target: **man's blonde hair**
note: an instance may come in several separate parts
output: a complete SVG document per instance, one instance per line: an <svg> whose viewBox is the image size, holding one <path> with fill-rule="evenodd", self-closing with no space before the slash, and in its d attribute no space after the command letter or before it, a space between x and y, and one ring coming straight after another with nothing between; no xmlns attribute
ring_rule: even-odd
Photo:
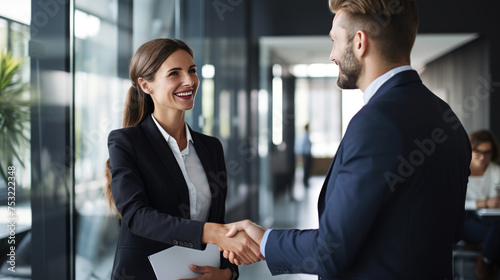
<svg viewBox="0 0 500 280"><path fill-rule="evenodd" d="M415 0L329 0L329 5L332 12L335 13L341 10L347 14L350 20L349 26L346 27L348 34L349 40L352 40L358 30L363 30L366 32L377 42L381 54L390 61L396 61L401 58L409 57L414 44L418 28L419 19Z"/></svg>

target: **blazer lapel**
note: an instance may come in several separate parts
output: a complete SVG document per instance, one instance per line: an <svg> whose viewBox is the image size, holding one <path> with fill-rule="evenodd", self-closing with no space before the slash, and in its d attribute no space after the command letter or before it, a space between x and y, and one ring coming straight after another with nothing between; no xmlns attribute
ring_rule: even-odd
<svg viewBox="0 0 500 280"><path fill-rule="evenodd" d="M370 100L368 104L372 102L389 90L394 87L403 85L408 83L417 82L421 82L417 72L413 70L409 71L404 71L397 74L391 78L385 83L381 86ZM328 185L335 162L343 141L343 138L329 168L319 197L318 204L318 212L320 217L325 207L325 198Z"/></svg>
<svg viewBox="0 0 500 280"><path fill-rule="evenodd" d="M181 205L186 205L186 207L182 207L181 212L184 218L190 218L190 202L187 184L180 168L170 147L154 122L151 116L149 116L142 122L141 126L153 148L160 158L165 167L166 171L170 174L173 179L175 187L177 188L180 194Z"/></svg>
<svg viewBox="0 0 500 280"><path fill-rule="evenodd" d="M207 151L208 148L198 136L198 133L193 131L188 124L188 127L191 133L196 151L197 154L205 172L209 186L214 186L219 187L219 185L209 174L217 171L214 166ZM226 202L219 200L221 199L220 195L212 195L210 210L208 221L214 222L218 222L218 216L219 205ZM220 190L211 190L212 193L221 194Z"/></svg>
<svg viewBox="0 0 500 280"><path fill-rule="evenodd" d="M318 212L320 217L322 213L325 206L325 199L328 183L337 157L341 147L342 143L342 141L341 141L330 166L328 171L318 199Z"/></svg>

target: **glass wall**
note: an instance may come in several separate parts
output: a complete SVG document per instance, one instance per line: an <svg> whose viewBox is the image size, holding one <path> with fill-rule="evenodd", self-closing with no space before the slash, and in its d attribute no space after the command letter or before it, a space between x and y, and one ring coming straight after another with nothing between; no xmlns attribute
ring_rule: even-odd
<svg viewBox="0 0 500 280"><path fill-rule="evenodd" d="M249 197L257 194L253 184L257 181L256 139L249 139L249 129L256 130L255 121L258 100L256 91L250 98L248 83L247 40L247 4L233 2L234 11L224 11L201 0L22 0L0 10L0 48L10 51L15 59L24 59L14 80L27 83L19 98L27 101L25 110L18 106L17 121L21 121L20 112L27 114L23 126L18 125L20 135L27 138L25 145L16 149L17 154L1 165L3 177L0 181L1 210L7 212L9 205L9 180L16 180L15 230L2 226L0 244L0 279L80 279L109 279L118 235L119 222L106 205L102 192L105 182L105 163L108 157L107 138L110 131L121 127L125 95L130 86L128 75L128 65L133 52L146 41L160 37L173 37L183 39L193 48L201 82L194 109L186 114L186 120L193 129L218 137L224 145L229 178L227 209L231 220L252 218L249 203L258 203ZM5 133L2 129L1 158L11 147L12 139L4 140ZM12 220L9 215L0 215L0 223L8 225ZM0 112L0 129L5 127L4 111ZM8 242L15 238L15 248ZM0 110L4 109L6 103L2 100Z"/></svg>
<svg viewBox="0 0 500 280"><path fill-rule="evenodd" d="M249 207L240 207L249 201L248 197L250 165L256 164L251 149L252 142L248 141L249 120L248 116L250 107L247 87L245 38L246 22L241 20L246 14L245 5L225 17L225 21L220 19L220 11L200 0L153 0L107 1L75 0L75 66L74 87L75 183L75 211L74 215L76 243L75 248L76 279L108 279L112 264L118 226L117 218L106 216L107 211L102 194L104 179L104 164L107 158L107 136L111 130L120 127L126 93L130 85L128 78L128 63L134 51L145 42L155 38L170 37L181 38L193 48L200 82L194 109L186 113L186 121L194 130L218 137L223 142L229 178L227 205L228 220L248 218ZM228 20L237 23L229 25Z"/></svg>
<svg viewBox="0 0 500 280"><path fill-rule="evenodd" d="M10 7L3 7L0 13L0 164L0 259L0 278L9 277L10 275L29 276L31 268L29 259L30 251L25 249L30 240L30 230L32 225L30 195L31 191L30 120L30 93L29 89L30 73L30 59L27 55L26 51L30 37L29 20L29 13L18 13L16 7L26 11L30 11L30 5L25 1L21 1Z"/></svg>
<svg viewBox="0 0 500 280"><path fill-rule="evenodd" d="M104 179L105 162L108 156L106 143L108 134L111 129L120 127L123 102L124 97L129 85L127 77L120 77L118 68L120 38L119 34L130 32L127 26L120 26L118 20L120 9L126 9L115 0L97 1L83 1L77 0L74 7L75 23L74 54L75 58L74 73L74 127L75 147L74 178L75 182L74 191L74 212L76 245L75 250L75 277L80 280L95 279L109 279L118 232L118 220L109 214L102 194ZM124 40L121 44L126 45L132 42Z"/></svg>
<svg viewBox="0 0 500 280"><path fill-rule="evenodd" d="M131 84L128 78L128 63L134 51L145 42L155 38L180 37L179 30L175 25L184 18L179 18L184 6L174 0L137 0L133 1L99 0L75 0L75 75L74 79L75 111L74 132L75 138L75 211L74 215L76 240L75 278L79 280L102 279L109 279L111 271L118 233L118 220L108 208L103 197L105 162L108 158L107 137L111 130L121 127L125 96ZM192 111L187 118L188 123L194 119Z"/></svg>

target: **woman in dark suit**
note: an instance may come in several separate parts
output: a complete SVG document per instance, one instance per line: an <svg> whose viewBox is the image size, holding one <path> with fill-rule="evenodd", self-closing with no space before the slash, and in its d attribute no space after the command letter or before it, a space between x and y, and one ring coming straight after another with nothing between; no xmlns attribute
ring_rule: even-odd
<svg viewBox="0 0 500 280"><path fill-rule="evenodd" d="M171 39L157 39L146 43L137 50L130 63L130 77L132 84L127 96L122 129L111 131L108 140L109 158L108 163L108 183L105 189L107 200L121 218L121 227L111 279L127 279L132 276L142 280L157 279L147 257L174 245L203 250L207 243L215 244L222 248L236 248L243 263L253 263L259 259L260 249L245 233L235 240L225 237L228 229L218 223L224 223L227 182L222 144L215 138L195 132L185 123L185 111L193 108L194 100L199 83L191 49L183 41ZM238 269L221 256L221 268L192 266L193 270L203 274L203 279L237 279Z"/></svg>

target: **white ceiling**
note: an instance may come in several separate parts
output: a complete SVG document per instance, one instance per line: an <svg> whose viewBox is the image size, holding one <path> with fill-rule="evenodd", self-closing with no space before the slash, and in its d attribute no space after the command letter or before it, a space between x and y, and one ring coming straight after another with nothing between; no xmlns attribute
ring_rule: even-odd
<svg viewBox="0 0 500 280"><path fill-rule="evenodd" d="M330 63L329 57L332 45L331 39L326 35L324 36L280 37L261 37L260 42L261 48L266 48L283 63L296 64ZM466 33L462 34L419 34L416 39L411 58L413 68L419 70L423 68L426 64L463 45L477 38L479 35L472 33Z"/></svg>

